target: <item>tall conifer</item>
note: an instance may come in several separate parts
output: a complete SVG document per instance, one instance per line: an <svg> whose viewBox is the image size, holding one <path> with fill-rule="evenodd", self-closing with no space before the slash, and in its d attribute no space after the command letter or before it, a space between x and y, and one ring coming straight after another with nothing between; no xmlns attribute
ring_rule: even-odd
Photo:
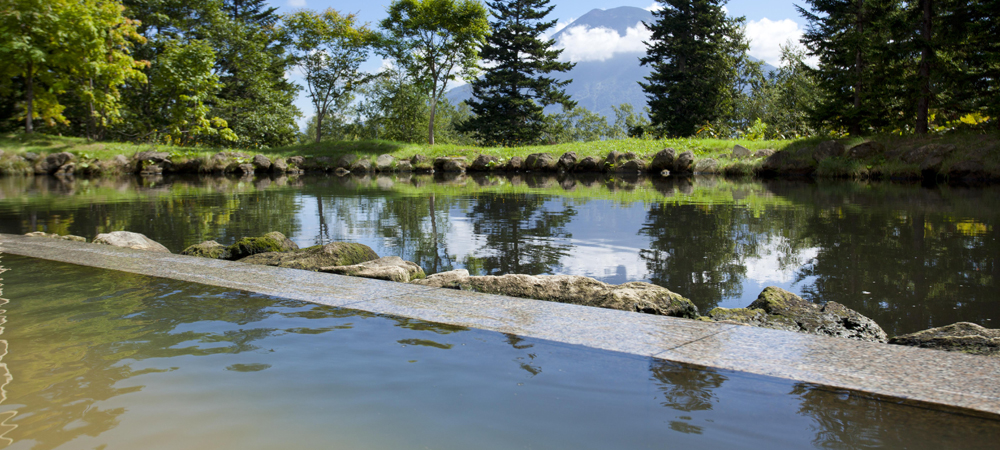
<svg viewBox="0 0 1000 450"><path fill-rule="evenodd" d="M695 134L699 126L732 118L735 102L740 94L739 86L744 75L758 65L750 62L745 53L750 48L742 29L745 19L727 17L723 7L726 0L657 0L664 7L653 13L656 22L644 25L652 32L645 56L640 59L641 65L650 65L653 71L641 85L647 96L653 127L670 136L689 136Z"/></svg>
<svg viewBox="0 0 1000 450"><path fill-rule="evenodd" d="M481 52L486 68L484 76L472 82L473 98L467 102L476 116L460 125L461 131L472 132L483 143L505 145L520 145L536 142L542 134L544 126L543 107L559 103L569 110L576 105L562 88L572 80L557 81L545 74L569 71L576 64L557 61L562 50L553 49L554 40L543 40L542 35L555 25L556 21L542 21L554 7L548 6L549 0L497 0L487 3L495 20L491 24L492 32Z"/></svg>
<svg viewBox="0 0 1000 450"><path fill-rule="evenodd" d="M823 94L811 115L816 125L822 126L843 127L853 136L879 129L898 121L894 118L903 106L897 103L907 97L905 82L901 79L906 69L899 59L906 56L893 46L893 33L900 22L900 0L807 0L812 10L796 7L809 23L801 41L809 50L809 54L819 58L819 68L809 71L814 75Z"/></svg>

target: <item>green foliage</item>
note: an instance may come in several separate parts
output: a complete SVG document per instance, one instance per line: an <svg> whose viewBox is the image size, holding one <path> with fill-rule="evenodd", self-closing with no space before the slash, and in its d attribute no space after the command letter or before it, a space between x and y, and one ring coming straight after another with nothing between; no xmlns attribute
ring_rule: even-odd
<svg viewBox="0 0 1000 450"><path fill-rule="evenodd" d="M759 75L759 63L752 63L745 52L750 48L742 29L745 18L728 18L723 10L724 0L658 0L665 7L653 13L657 21L646 26L653 32L645 56L639 60L644 65L650 65L653 70L644 83L639 82L649 99L652 126L668 136L692 136L702 124L735 119L735 105L744 94L744 88L751 78Z"/></svg>
<svg viewBox="0 0 1000 450"><path fill-rule="evenodd" d="M542 136L543 142L550 144L573 142L589 142L598 141L611 137L614 133L613 129L609 126L605 117L590 111L582 106L576 106L571 109L564 109L561 113L545 116L545 125Z"/></svg>
<svg viewBox="0 0 1000 450"><path fill-rule="evenodd" d="M222 86L211 105L211 114L225 119L239 139L231 142L218 140L213 145L226 145L243 148L263 148L287 145L293 142L298 130L295 120L300 113L293 103L300 88L286 79L284 75L292 66L294 61L289 56L282 41L283 37L277 23L280 18L273 7L265 7L265 0L223 0L220 25L212 28L209 40L216 52L215 70Z"/></svg>
<svg viewBox="0 0 1000 450"><path fill-rule="evenodd" d="M315 141L320 143L324 129L323 121L336 105L343 106L350 101L350 95L362 85L370 80L373 76L358 70L367 56L369 47L376 41L376 35L364 24L359 25L354 14L344 15L331 8L319 13L307 10L300 10L284 17L285 31L292 43L291 50L296 62L304 73L307 84L307 93L313 104L316 116Z"/></svg>
<svg viewBox="0 0 1000 450"><path fill-rule="evenodd" d="M118 120L120 107L118 86L128 80L139 82L145 81L138 69L142 64L134 60L129 51L133 43L143 41L136 31L136 23L122 14L122 6L117 2L54 0L7 0L0 11L0 58L4 63L0 68L0 93L19 90L24 96L20 115L24 118L26 133L33 133L35 119L41 119L49 126L68 123L69 119L64 115L66 95L88 104L90 113L84 120L95 126L103 126Z"/></svg>
<svg viewBox="0 0 1000 450"><path fill-rule="evenodd" d="M476 0L394 0L388 8L388 17L379 24L386 31L380 51L399 65L430 100L430 118L428 126L428 139L430 144L434 145L435 115L438 102L447 90L448 83L460 76L471 81L478 73L479 49L484 43L489 30L486 8Z"/></svg>
<svg viewBox="0 0 1000 450"><path fill-rule="evenodd" d="M622 139L630 137L643 137L650 125L650 121L648 117L649 112L648 107L643 114L637 114L631 103L622 103L620 106L611 106L615 114L615 121L612 127L610 138L618 139Z"/></svg>
<svg viewBox="0 0 1000 450"><path fill-rule="evenodd" d="M479 141L503 145L522 145L538 141L546 125L543 110L546 105L560 104L568 110L576 106L562 88L572 80L557 81L545 75L554 72L567 72L576 64L557 61L562 50L551 49L556 41L540 39L557 21L542 21L555 6L547 6L549 0L499 0L488 3L496 20L491 23L492 32L481 52L482 59L489 64L484 76L472 82L473 99L467 101L475 116L461 126L462 130L473 132Z"/></svg>

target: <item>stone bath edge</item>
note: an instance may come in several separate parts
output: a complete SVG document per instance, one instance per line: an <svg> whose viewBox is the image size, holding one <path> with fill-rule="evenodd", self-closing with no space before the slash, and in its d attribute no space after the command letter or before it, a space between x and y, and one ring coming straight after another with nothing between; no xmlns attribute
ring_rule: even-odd
<svg viewBox="0 0 1000 450"><path fill-rule="evenodd" d="M876 398L1000 420L1000 358L979 356L757 328L485 294L219 260L59 240L0 234L0 251L11 254L215 286L283 298L537 338L560 343L661 359L690 365L780 378L832 388L853 391Z"/></svg>

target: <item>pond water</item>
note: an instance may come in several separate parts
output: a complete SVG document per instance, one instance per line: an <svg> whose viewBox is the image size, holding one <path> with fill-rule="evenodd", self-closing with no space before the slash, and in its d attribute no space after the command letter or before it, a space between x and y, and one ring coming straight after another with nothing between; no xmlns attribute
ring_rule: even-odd
<svg viewBox="0 0 1000 450"><path fill-rule="evenodd" d="M736 181L719 178L497 177L361 177L312 176L293 179L174 178L63 180L50 177L0 179L0 232L21 233L38 230L93 238L98 233L119 230L140 232L176 251L207 239L229 244L239 238L275 230L285 233L302 247L339 240L365 243L382 256L396 255L420 264L428 273L464 268L475 274L565 274L590 276L608 282L649 281L692 299L704 314L714 307L745 307L768 285L780 286L815 302L837 301L876 320L891 336L962 321L1000 327L1000 264L1000 188L925 187L890 183L762 181Z"/></svg>
<svg viewBox="0 0 1000 450"><path fill-rule="evenodd" d="M659 360L593 350L539 340L243 293L225 289L6 255L0 336L0 449L287 449L330 448L360 449L663 448L991 448L1000 438L1000 422L868 399L786 380L683 366Z"/></svg>

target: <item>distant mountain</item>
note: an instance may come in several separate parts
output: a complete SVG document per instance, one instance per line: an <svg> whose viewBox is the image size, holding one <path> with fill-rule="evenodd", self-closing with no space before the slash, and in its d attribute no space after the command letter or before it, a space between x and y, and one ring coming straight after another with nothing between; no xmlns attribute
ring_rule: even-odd
<svg viewBox="0 0 1000 450"><path fill-rule="evenodd" d="M636 111L641 111L645 108L647 99L638 83L651 73L651 67L640 65L639 58L644 55L643 51L617 52L613 57L600 61L580 61L570 72L553 75L559 80L572 79L571 83L566 87L566 91L579 105L614 120L614 113L612 107L625 103L631 103ZM626 6L605 10L595 9L582 16L552 36L558 45L564 44L570 30L579 27L592 28L603 28L615 31L621 37L626 36L629 28L636 28L639 22L651 23L654 18L650 11L639 8ZM471 86L463 85L448 92L446 96L453 105L471 98ZM559 107L549 107L546 112L557 112ZM773 66L765 64L764 68L765 72L773 70Z"/></svg>

